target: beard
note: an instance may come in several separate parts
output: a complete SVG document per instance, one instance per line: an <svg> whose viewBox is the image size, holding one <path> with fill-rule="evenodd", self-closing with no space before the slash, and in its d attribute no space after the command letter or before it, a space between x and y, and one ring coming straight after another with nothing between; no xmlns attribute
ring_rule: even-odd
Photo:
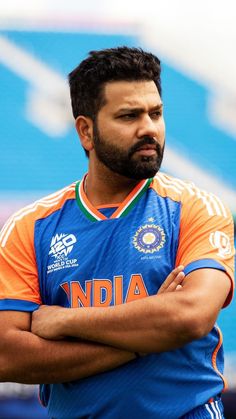
<svg viewBox="0 0 236 419"><path fill-rule="evenodd" d="M94 149L98 159L108 168L113 172L131 179L140 180L154 177L159 170L162 162L164 151L164 145L162 148L160 145L153 137L145 136L128 150L123 150L117 145L112 144L103 138L99 133L98 127L95 122L94 127ZM154 156L134 156L135 152L147 144L155 145L156 153Z"/></svg>

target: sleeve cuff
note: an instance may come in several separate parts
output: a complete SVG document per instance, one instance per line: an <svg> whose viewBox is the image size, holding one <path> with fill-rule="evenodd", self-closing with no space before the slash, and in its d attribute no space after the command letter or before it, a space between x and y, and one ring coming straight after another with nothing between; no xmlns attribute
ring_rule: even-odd
<svg viewBox="0 0 236 419"><path fill-rule="evenodd" d="M216 269L220 270L224 272L228 275L231 282L231 288L227 298L223 306L223 308L224 308L229 305L233 297L234 289L234 282L232 278L224 267L218 262L212 259L202 259L189 263L184 269L184 271L185 275L186 275L195 270L200 269L208 268Z"/></svg>
<svg viewBox="0 0 236 419"><path fill-rule="evenodd" d="M187 265L184 270L185 275L186 275L195 270L205 268L211 268L220 270L226 272L226 269L218 262L212 259L200 259L202 260L197 260Z"/></svg>
<svg viewBox="0 0 236 419"><path fill-rule="evenodd" d="M23 300L13 299L3 299L1 300L0 301L0 310L18 311L27 312L32 312L39 308L39 304L32 302Z"/></svg>

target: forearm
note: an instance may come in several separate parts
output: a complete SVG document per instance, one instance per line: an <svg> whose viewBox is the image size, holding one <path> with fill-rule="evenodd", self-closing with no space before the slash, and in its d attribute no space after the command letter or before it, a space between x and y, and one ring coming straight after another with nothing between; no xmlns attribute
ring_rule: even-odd
<svg viewBox="0 0 236 419"><path fill-rule="evenodd" d="M77 336L87 340L104 343L120 348L132 351L149 352L160 352L180 347L193 339L191 328L186 327L186 324L180 313L181 297L170 294L163 296L158 296L149 297L125 304L112 307L102 308L62 309L61 316L57 320L61 333L67 336Z"/></svg>
<svg viewBox="0 0 236 419"><path fill-rule="evenodd" d="M166 293L137 300L132 302L111 307L99 308L91 308L67 309L61 317L62 322L58 324L63 334L69 336L79 336L84 339L111 345L120 348L136 352L162 352L178 348L194 340L204 337L212 330L220 310L230 290L230 280L224 272L212 269L195 270L184 280L179 291ZM212 284L214 284L214 294L212 294Z"/></svg>
<svg viewBox="0 0 236 419"><path fill-rule="evenodd" d="M162 343L161 341L162 327L157 325L158 312L156 304L160 296L165 294L172 293L182 288L182 283L184 279L183 266L179 265L169 274L158 291L158 296L153 296L127 304L119 305L114 307L98 308L67 309L59 306L41 306L38 310L33 313L32 325L31 325L33 333L46 339L56 339L68 336L78 337L83 339L106 344L130 351L141 352L155 352L170 349L177 347L186 342L180 335L176 329L176 325L172 326L172 322L169 322L171 329L167 333ZM163 305L159 307L159 314L162 310L164 315L158 317L166 322L166 305L164 302L164 312ZM168 313L168 320L173 314L173 309L172 313ZM160 334L157 332L160 328Z"/></svg>
<svg viewBox="0 0 236 419"><path fill-rule="evenodd" d="M32 384L66 382L94 375L117 367L135 358L134 354L107 346L94 343L73 341L51 341L40 338L32 333L25 331L12 331L7 333L7 338L2 339L0 345L0 381L13 382L18 382Z"/></svg>
<svg viewBox="0 0 236 419"><path fill-rule="evenodd" d="M84 340L102 343L132 352L162 352L178 348L192 341L207 335L213 327L219 312L225 301L229 292L231 284L228 276L223 271L212 269L202 269L191 272L187 278L182 279L180 290L178 284L179 278L177 267L167 278L156 296L151 296L124 304L104 308L88 307L70 309L54 306L43 306L33 314L32 329L34 333L47 339L57 339L61 336L69 336L78 337ZM214 284L214 293L212 293L212 284Z"/></svg>

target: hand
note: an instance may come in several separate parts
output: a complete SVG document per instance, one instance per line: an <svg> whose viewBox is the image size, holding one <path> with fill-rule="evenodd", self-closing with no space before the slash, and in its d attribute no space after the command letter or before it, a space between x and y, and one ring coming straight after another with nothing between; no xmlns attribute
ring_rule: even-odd
<svg viewBox="0 0 236 419"><path fill-rule="evenodd" d="M63 324L65 324L67 316L69 315L70 309L58 306L51 306L41 305L32 315L31 332L43 338L48 339L55 340L64 339L65 337L62 332L63 328ZM157 294L160 294L177 291L182 288L181 284L185 276L183 271L184 267L181 265L177 267L169 274L164 282L159 289Z"/></svg>
<svg viewBox="0 0 236 419"><path fill-rule="evenodd" d="M157 293L158 294L162 294L164 293L177 291L182 289L182 281L184 280L185 276L185 275L183 271L184 267L183 265L180 265L174 269L167 277L159 289Z"/></svg>
<svg viewBox="0 0 236 419"><path fill-rule="evenodd" d="M43 338L53 340L60 340L66 338L61 333L63 323L67 314L68 314L68 309L63 307L57 306L53 306L41 305L38 310L34 311L32 314L31 332Z"/></svg>
<svg viewBox="0 0 236 419"><path fill-rule="evenodd" d="M183 271L184 267L183 265L180 265L173 270L171 272L167 277L159 289L157 293L157 295L163 294L165 293L177 291L183 288L181 284L183 280L185 277L185 275ZM148 353L141 352L137 352L136 351L135 356L139 355L141 357L148 355Z"/></svg>

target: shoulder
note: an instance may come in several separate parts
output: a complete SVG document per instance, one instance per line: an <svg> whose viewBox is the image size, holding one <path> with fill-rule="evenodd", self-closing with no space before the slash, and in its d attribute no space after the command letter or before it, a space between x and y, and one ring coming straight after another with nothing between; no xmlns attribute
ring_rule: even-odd
<svg viewBox="0 0 236 419"><path fill-rule="evenodd" d="M150 185L159 195L163 197L167 197L182 204L183 209L189 209L193 208L197 211L201 209L209 216L219 215L218 216L228 217L229 211L226 205L222 201L219 197L212 193L198 187L192 182L184 180L179 179L161 172L159 172L154 178L152 184Z"/></svg>
<svg viewBox="0 0 236 419"><path fill-rule="evenodd" d="M7 221L3 227L0 233L0 243L1 247L4 247L9 237L13 231L22 232L23 237L24 236L33 229L35 222L40 219L45 218L61 208L68 199L75 199L75 188L76 182L74 182L66 187L57 191L38 200L24 207L12 215Z"/></svg>
<svg viewBox="0 0 236 419"><path fill-rule="evenodd" d="M193 183L179 179L159 171L153 179L153 181L150 186L152 188L162 197L167 197L175 201L180 202L183 198L185 192L192 194L192 191L195 187Z"/></svg>

